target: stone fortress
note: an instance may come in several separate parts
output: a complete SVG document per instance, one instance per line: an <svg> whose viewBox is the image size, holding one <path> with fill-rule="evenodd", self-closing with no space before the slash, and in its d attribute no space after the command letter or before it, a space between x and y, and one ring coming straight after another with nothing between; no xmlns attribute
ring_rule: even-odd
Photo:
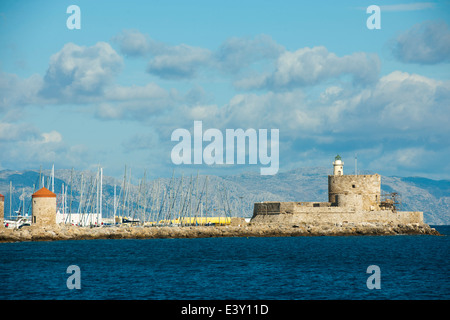
<svg viewBox="0 0 450 320"><path fill-rule="evenodd" d="M333 175L328 175L328 202L267 202L255 203L253 215L251 220L252 224L269 224L290 225L313 224L317 225L326 224L332 224L340 226L344 224L388 224L392 225L405 224L416 224L423 225L423 212L409 212L397 210L395 195L381 196L381 178L379 174L367 175L344 175L343 167L344 163L338 154L333 163Z"/></svg>

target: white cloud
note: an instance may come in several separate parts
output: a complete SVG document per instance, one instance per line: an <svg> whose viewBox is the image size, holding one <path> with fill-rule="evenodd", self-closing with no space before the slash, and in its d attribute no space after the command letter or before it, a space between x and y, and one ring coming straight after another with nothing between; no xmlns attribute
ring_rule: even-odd
<svg viewBox="0 0 450 320"><path fill-rule="evenodd" d="M23 139L34 139L39 136L38 130L32 126L22 123L18 124L14 123L0 122L0 142L12 142L19 141Z"/></svg>
<svg viewBox="0 0 450 320"><path fill-rule="evenodd" d="M236 37L230 38L223 42L215 53L216 62L223 71L235 73L250 65L256 61L259 61L267 59L276 59L285 49L274 41L270 36L264 35L259 35L252 39L250 38L240 38Z"/></svg>
<svg viewBox="0 0 450 320"><path fill-rule="evenodd" d="M247 76L239 79L235 81L233 83L236 88L243 90L251 90L257 88L264 88L267 84L267 80L270 76L270 73L264 74L253 73L253 74Z"/></svg>
<svg viewBox="0 0 450 320"><path fill-rule="evenodd" d="M121 70L122 64L122 58L112 49L110 45L104 42L99 42L93 46L89 47L79 46L72 43L65 44L60 52L53 55L50 59L49 67L44 78L44 84L41 93L45 98L49 98L83 100L85 97L101 95L105 86L111 82L116 74Z"/></svg>
<svg viewBox="0 0 450 320"><path fill-rule="evenodd" d="M431 64L450 62L450 30L448 25L444 22L431 21L427 21L415 25L410 29L397 36L397 37L390 42L391 49L395 57L399 60L406 63Z"/></svg>
<svg viewBox="0 0 450 320"><path fill-rule="evenodd" d="M154 83L149 83L143 86L133 85L129 87L122 86L118 85L113 85L105 88L104 93L105 99L109 101L119 101L142 100L157 99L166 98L169 94L166 90Z"/></svg>
<svg viewBox="0 0 450 320"><path fill-rule="evenodd" d="M170 48L167 53L155 56L148 64L147 72L154 74L162 78L169 79L174 79L191 78L195 76L200 68L207 66L211 63L211 53L209 50L182 44L182 45L175 46Z"/></svg>
<svg viewBox="0 0 450 320"><path fill-rule="evenodd" d="M38 74L33 75L26 79L20 79L17 75L0 72L0 112L17 112L17 107L35 103L39 103L39 99L37 99L37 95L43 84L42 78Z"/></svg>
<svg viewBox="0 0 450 320"><path fill-rule="evenodd" d="M111 39L119 45L119 51L129 56L151 58L148 63L146 71L151 74L155 75L164 79L182 79L195 77L201 68L210 65L212 54L208 49L182 44L175 46L153 40L147 35L135 30L125 30Z"/></svg>
<svg viewBox="0 0 450 320"><path fill-rule="evenodd" d="M335 54L330 52L323 46L310 48L306 47L293 52L287 51L280 55L277 61L275 71L263 78L259 75L255 81L248 79L237 83L248 87L253 83L256 88L267 88L274 89L289 88L301 86L315 85L330 79L335 79L347 75L352 76L355 82L371 83L377 79L380 67L380 61L377 55L373 54L368 54L360 52L345 56L339 57Z"/></svg>
<svg viewBox="0 0 450 320"><path fill-rule="evenodd" d="M69 42L58 52L51 56L48 68L44 78L37 74L21 80L17 75L0 72L0 112L8 115L19 112L19 108L29 105L40 105L74 103L86 103L99 101L105 98L104 92L113 82L115 77L122 67L122 59L106 42L100 42L90 47L79 46ZM120 91L113 94L119 95Z"/></svg>
<svg viewBox="0 0 450 320"><path fill-rule="evenodd" d="M0 122L0 144L2 152L2 166L6 168L36 168L40 165L48 166L54 164L61 167L76 166L84 166L91 160L91 156L86 147L82 145L77 145L69 146L64 142L62 134L55 130L48 132L42 132L32 124L28 123L8 123Z"/></svg>
<svg viewBox="0 0 450 320"><path fill-rule="evenodd" d="M274 60L285 50L282 46L278 44L270 37L266 35L260 35L253 38L248 37L244 38L233 37L226 40L215 50L182 44L173 46L165 43L153 40L147 35L135 30L124 30L112 39L119 47L119 51L129 56L150 58L146 71L164 79L189 79L197 76L200 70L219 70L224 73L235 74L255 63L264 60Z"/></svg>
<svg viewBox="0 0 450 320"><path fill-rule="evenodd" d="M426 146L420 146L406 147L398 146L394 149L386 146L371 156L368 153L367 158L371 160L367 162L367 166L372 170L376 172L389 172L390 174L401 175L410 175L413 171L415 175L419 175L426 176L430 174L435 175L439 172L439 168L448 156L450 149L446 147L439 149L432 150ZM439 173L438 179L442 178L442 172Z"/></svg>
<svg viewBox="0 0 450 320"><path fill-rule="evenodd" d="M235 37L225 40L215 52L205 48L194 47L184 44L173 46L158 44L159 50L154 50L154 56L148 63L147 71L150 73L166 79L178 79L191 78L195 77L202 68L207 68L212 70L217 69L223 72L233 74L238 72L252 64L258 61L269 59L275 60L284 49L267 35L261 35L254 38L239 38Z"/></svg>
<svg viewBox="0 0 450 320"><path fill-rule="evenodd" d="M138 121L143 123L147 123L159 115L166 115L165 109L170 107L171 98L165 99L146 100L136 101L133 100L121 102L108 102L102 103L95 107L94 110L95 115L98 119L105 120L125 120Z"/></svg>
<svg viewBox="0 0 450 320"><path fill-rule="evenodd" d="M188 108L187 112L189 116L190 119L196 119L206 121L204 120L209 120L210 122L214 119L219 115L220 115L220 110L217 105L195 105L195 106Z"/></svg>
<svg viewBox="0 0 450 320"><path fill-rule="evenodd" d="M113 104L107 103L100 103L95 109L95 114L97 118L107 120L119 119L123 118L123 112L122 108L120 108Z"/></svg>
<svg viewBox="0 0 450 320"><path fill-rule="evenodd" d="M133 56L144 56L148 54L152 49L152 41L148 35L145 35L136 30L125 30L112 38L112 41L118 44L120 51L126 55Z"/></svg>
<svg viewBox="0 0 450 320"><path fill-rule="evenodd" d="M145 122L158 114L166 114L166 109L172 109L183 100L182 96L175 90L168 91L153 83L149 83L144 86L136 86L126 87L117 85L108 87L105 91L103 101L94 108L96 117L103 120L121 119L136 120Z"/></svg>
<svg viewBox="0 0 450 320"><path fill-rule="evenodd" d="M380 8L382 12L387 11L397 12L398 11L402 12L403 11L417 11L421 10L432 9L436 7L436 3L430 2L417 2L415 3L396 4L390 5L381 5Z"/></svg>
<svg viewBox="0 0 450 320"><path fill-rule="evenodd" d="M112 38L112 42L117 44L120 52L128 56L137 57L143 57L156 56L162 54L166 54L170 52L172 48L172 46L160 41L153 40L148 34L144 34L137 30L124 30Z"/></svg>
<svg viewBox="0 0 450 320"><path fill-rule="evenodd" d="M377 115L378 122L383 125L388 129L391 127L400 130L404 130L416 133L420 129L430 129L435 132L438 131L447 131L447 124L450 120L450 83L436 80L415 74L410 74L405 72L395 71L383 77L382 77L372 91L370 98L365 101Z"/></svg>
<svg viewBox="0 0 450 320"><path fill-rule="evenodd" d="M54 130L53 131L46 133L42 133L42 137L43 137L42 143L58 143L62 141L62 135L58 132Z"/></svg>

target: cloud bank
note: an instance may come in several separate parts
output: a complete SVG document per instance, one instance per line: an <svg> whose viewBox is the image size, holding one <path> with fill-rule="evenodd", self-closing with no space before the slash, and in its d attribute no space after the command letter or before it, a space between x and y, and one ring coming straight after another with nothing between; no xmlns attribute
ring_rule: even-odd
<svg viewBox="0 0 450 320"><path fill-rule="evenodd" d="M65 140L65 134L57 130L42 130L23 122L15 115L39 107L79 108L88 117L102 123L131 123L141 131L124 132L123 139L114 145L118 152L131 156L148 152L148 161L160 161L160 167L167 166L170 156L170 134L177 128L191 128L195 120L202 120L205 128L280 129L280 164L286 168L305 165L317 165L316 161L335 153L355 153L367 162L376 157L382 161L370 163L374 171L387 164L394 168L418 169L417 164L422 168L448 158L450 151L443 141L450 135L450 82L435 79L410 72L395 70L380 76L381 62L377 54L362 52L338 55L324 46L302 47L295 50L288 50L266 35L226 39L216 48L203 48L185 44L171 45L157 41L138 31L125 30L112 39L112 44L99 42L91 46L84 46L68 43L50 57L46 73L23 79L14 74L0 73L0 113L4 116L0 123L0 143L7 159L19 159L24 166L57 158L63 163L86 163L91 159L88 148L84 144L70 145ZM448 62L448 25L436 23L424 23L415 26L397 37L393 48L398 59L406 63L435 64ZM148 83L124 85L117 82L128 59L140 59L142 63L142 74L149 78ZM205 89L214 77L227 85L229 93L223 103L218 103L215 98L219 91L209 92ZM29 151L24 159L20 154L25 149ZM161 156L155 160L155 153Z"/></svg>

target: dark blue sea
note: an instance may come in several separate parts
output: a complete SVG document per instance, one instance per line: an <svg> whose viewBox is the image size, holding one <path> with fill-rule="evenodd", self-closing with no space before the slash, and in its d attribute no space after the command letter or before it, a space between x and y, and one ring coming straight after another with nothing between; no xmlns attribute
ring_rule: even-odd
<svg viewBox="0 0 450 320"><path fill-rule="evenodd" d="M0 300L68 299L97 300L102 299L199 300L259 300L348 299L352 300L395 299L417 299L448 300L450 296L450 226L435 226L444 236L382 236L229 238L124 240L95 240L5 243L0 244ZM368 278L375 274L366 270L373 265L379 268L377 281L379 288L368 289ZM80 289L68 289L68 277L80 285ZM68 271L68 266L78 266L79 272Z"/></svg>

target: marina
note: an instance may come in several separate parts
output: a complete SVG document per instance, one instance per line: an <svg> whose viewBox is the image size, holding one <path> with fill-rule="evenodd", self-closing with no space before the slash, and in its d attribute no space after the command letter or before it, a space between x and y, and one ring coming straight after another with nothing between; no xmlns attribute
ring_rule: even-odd
<svg viewBox="0 0 450 320"><path fill-rule="evenodd" d="M125 168L122 184L115 183L105 191L103 181L103 168L99 167L96 173L83 173L77 178L72 168L68 181L57 179L57 185L55 188L55 169L53 165L49 175L45 175L41 168L33 186L23 187L22 192L17 201L12 200L14 192L12 182L9 183L8 202L3 223L5 227L16 229L22 226L29 226L32 221L32 197L38 190L47 189L50 196L56 198L56 208L55 223L59 225L65 224L83 227L96 227L126 224L132 226L156 226L227 225L231 223L232 211L236 212L235 208L231 209L228 190L222 184L211 185L208 176L195 176L175 178L174 173L169 181L158 179L148 182L145 173L136 186L132 182L131 169ZM216 194L211 197L211 190ZM14 210L15 204L19 209Z"/></svg>

